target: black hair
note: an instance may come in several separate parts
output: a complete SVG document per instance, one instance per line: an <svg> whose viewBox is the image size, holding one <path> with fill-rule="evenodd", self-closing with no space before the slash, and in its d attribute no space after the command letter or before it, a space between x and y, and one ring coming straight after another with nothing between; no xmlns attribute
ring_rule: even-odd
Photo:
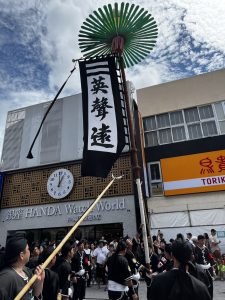
<svg viewBox="0 0 225 300"><path fill-rule="evenodd" d="M124 251L127 247L126 243L124 242L126 241L120 240L118 243L117 247L116 248L116 252L115 250L116 254L117 254L122 251Z"/></svg>
<svg viewBox="0 0 225 300"><path fill-rule="evenodd" d="M38 260L38 264L41 264L45 262L47 258L51 255L54 250L54 247L50 246L46 248L45 248L41 254L40 255Z"/></svg>
<svg viewBox="0 0 225 300"><path fill-rule="evenodd" d="M208 233L204 233L204 235L205 239L209 239Z"/></svg>
<svg viewBox="0 0 225 300"><path fill-rule="evenodd" d="M184 236L180 233L178 233L176 239L177 240L185 241L185 240Z"/></svg>
<svg viewBox="0 0 225 300"><path fill-rule="evenodd" d="M166 244L165 247L164 251L170 254L171 256L172 250L172 244Z"/></svg>
<svg viewBox="0 0 225 300"><path fill-rule="evenodd" d="M175 240L173 244L172 243L171 251L174 257L180 262L181 268L184 268L187 263L191 260L193 250L192 252L192 249L191 244L187 241Z"/></svg>
<svg viewBox="0 0 225 300"><path fill-rule="evenodd" d="M73 247L73 246L70 242L66 242L63 246L61 250L62 257L65 258L66 258L68 254L71 250Z"/></svg>
<svg viewBox="0 0 225 300"><path fill-rule="evenodd" d="M204 235L198 235L197 239L200 240L205 239Z"/></svg>

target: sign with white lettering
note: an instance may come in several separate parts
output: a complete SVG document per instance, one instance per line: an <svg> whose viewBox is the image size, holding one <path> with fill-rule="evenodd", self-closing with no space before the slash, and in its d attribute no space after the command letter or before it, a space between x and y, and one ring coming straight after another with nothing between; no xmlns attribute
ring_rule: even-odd
<svg viewBox="0 0 225 300"><path fill-rule="evenodd" d="M225 150L221 150L219 151L215 151L203 153L196 154L163 159L161 161L162 174L163 178L164 186L164 192L165 196L180 194L186 194L204 192L216 191L221 190L225 190Z"/></svg>
<svg viewBox="0 0 225 300"><path fill-rule="evenodd" d="M82 205L74 203L69 203L54 205L41 206L10 209L5 212L3 217L2 222L8 222L25 219L39 219L45 217L55 217L59 216L63 217L68 216L68 222L76 222L88 208L92 204L91 200ZM86 217L85 221L91 221L102 220L102 212L122 211L126 209L126 202L124 197L120 199L116 199L112 201L107 200L103 200L99 202L93 210L91 214Z"/></svg>
<svg viewBox="0 0 225 300"><path fill-rule="evenodd" d="M62 202L48 204L29 206L10 208L12 209L5 208L0 210L0 244L4 245L8 231L21 230L32 230L52 228L64 228L73 226L93 202L95 200L91 199L90 200L86 200ZM136 226L135 203L133 195L126 195L128 196L123 196L102 198L91 212L82 223L81 226L92 225L112 224L117 223L122 224L124 235L134 236L136 231Z"/></svg>

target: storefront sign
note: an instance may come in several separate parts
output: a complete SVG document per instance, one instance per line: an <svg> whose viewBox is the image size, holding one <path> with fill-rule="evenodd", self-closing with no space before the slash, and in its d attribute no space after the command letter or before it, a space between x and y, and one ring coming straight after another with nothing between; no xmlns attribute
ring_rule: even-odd
<svg viewBox="0 0 225 300"><path fill-rule="evenodd" d="M216 151L183 156L175 157L174 158L162 159L161 162L162 173L164 185L164 192L165 196L181 194L186 194L204 192L216 191L221 190L225 190L225 150L219 150L221 151Z"/></svg>
<svg viewBox="0 0 225 300"><path fill-rule="evenodd" d="M82 205L75 202L55 205L40 206L34 207L28 207L12 209L7 210L3 217L2 222L7 222L25 219L35 219L39 218L48 217L46 218L57 216L63 217L68 216L68 222L73 222L77 221L93 202L89 201ZM105 212L120 211L126 209L126 202L124 197L120 199L116 199L112 201L108 200L103 200L98 203L90 215L85 218L85 221L94 221L102 219L102 213Z"/></svg>

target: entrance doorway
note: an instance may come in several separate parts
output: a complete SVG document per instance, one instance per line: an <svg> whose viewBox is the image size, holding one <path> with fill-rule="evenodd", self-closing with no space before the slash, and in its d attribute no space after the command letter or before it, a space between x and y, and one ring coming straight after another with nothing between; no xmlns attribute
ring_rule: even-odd
<svg viewBox="0 0 225 300"><path fill-rule="evenodd" d="M84 239L90 242L94 242L99 240L103 238L110 242L114 239L118 239L123 236L123 223L113 223L111 224L94 225L88 226L82 226L77 229L73 235L72 238L76 240ZM34 242L43 243L41 242L52 241L58 242L63 239L66 234L67 234L71 227L61 227L59 228L53 228L33 229L29 229L25 230L27 234L28 243L31 245Z"/></svg>

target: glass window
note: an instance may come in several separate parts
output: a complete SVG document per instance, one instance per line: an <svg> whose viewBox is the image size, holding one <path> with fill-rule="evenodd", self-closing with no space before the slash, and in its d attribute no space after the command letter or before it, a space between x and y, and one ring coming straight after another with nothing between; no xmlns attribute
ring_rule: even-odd
<svg viewBox="0 0 225 300"><path fill-rule="evenodd" d="M175 111L177 112L172 112L170 113L170 117L171 125L175 125L182 124L184 123L182 111Z"/></svg>
<svg viewBox="0 0 225 300"><path fill-rule="evenodd" d="M225 111L224 107L223 102L218 102L220 103L215 103L215 107L218 120L224 120L225 118Z"/></svg>
<svg viewBox="0 0 225 300"><path fill-rule="evenodd" d="M192 125L188 125L188 131L190 140L191 139L195 139L202 138L202 133L201 129L200 124L190 124Z"/></svg>
<svg viewBox="0 0 225 300"><path fill-rule="evenodd" d="M159 135L159 143L161 144L172 143L171 129L170 128L168 129L163 129L158 131Z"/></svg>
<svg viewBox="0 0 225 300"><path fill-rule="evenodd" d="M203 106L199 107L199 112L201 121L202 120L212 118L214 117L213 110L211 105L205 105L207 106Z"/></svg>
<svg viewBox="0 0 225 300"><path fill-rule="evenodd" d="M151 162L153 163L148 163L148 172L150 180L151 195L154 196L159 196L163 195L163 186L161 173L160 162Z"/></svg>
<svg viewBox="0 0 225 300"><path fill-rule="evenodd" d="M156 128L156 123L155 116L153 116L151 117L145 118L143 119L144 129L146 131L155 130Z"/></svg>
<svg viewBox="0 0 225 300"><path fill-rule="evenodd" d="M221 134L225 134L225 121L220 121L219 124L220 129L221 133Z"/></svg>
<svg viewBox="0 0 225 300"><path fill-rule="evenodd" d="M172 127L173 142L174 141L179 141L186 140L186 137L185 130L184 126L180 126L178 127Z"/></svg>
<svg viewBox="0 0 225 300"><path fill-rule="evenodd" d="M194 108L186 109L184 111L186 123L190 123L199 121L199 117L197 107Z"/></svg>
<svg viewBox="0 0 225 300"><path fill-rule="evenodd" d="M155 131L151 131L153 132L149 132L145 133L145 146L148 147L154 146L158 145L157 132Z"/></svg>
<svg viewBox="0 0 225 300"><path fill-rule="evenodd" d="M159 115L156 116L157 120L157 126L158 128L162 128L169 127L170 125L169 117L168 113Z"/></svg>
<svg viewBox="0 0 225 300"><path fill-rule="evenodd" d="M154 163L150 163L150 175L151 181L161 181L161 176L160 167L158 162Z"/></svg>
<svg viewBox="0 0 225 300"><path fill-rule="evenodd" d="M205 137L210 136L217 135L218 133L217 134L217 130L216 126L215 121L211 121L207 122L203 122L202 124L203 134Z"/></svg>

